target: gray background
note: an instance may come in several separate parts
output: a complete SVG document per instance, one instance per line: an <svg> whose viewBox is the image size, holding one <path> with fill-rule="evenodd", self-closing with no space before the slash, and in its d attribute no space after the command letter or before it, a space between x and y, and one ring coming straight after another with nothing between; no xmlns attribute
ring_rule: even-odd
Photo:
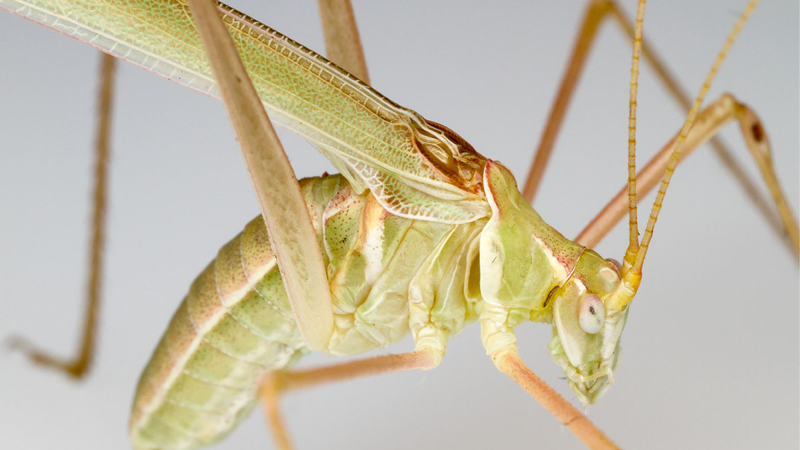
<svg viewBox="0 0 800 450"><path fill-rule="evenodd" d="M645 267L645 277L626 329L617 383L599 405L589 408L589 416L624 448L798 448L798 270L793 261L707 150L700 150L676 174ZM97 365L85 384L34 369L21 356L0 352L0 448L126 449L128 411L138 375L192 279L258 210L221 104L134 67L121 66L115 120L108 262ZM83 291L97 62L95 50L4 12L0 14L0 299L0 338L19 332L62 354L73 349ZM486 156L505 162L522 181L565 63L585 2L488 2L355 2L374 86L390 98L456 130ZM297 448L581 448L574 438L492 366L482 349L477 325L452 340L444 364L433 372L396 374L291 394L283 403ZM546 220L572 238L624 182L630 48L617 30L606 24L581 83L536 207ZM795 212L798 208L798 1L766 1L758 8L723 67L710 98L729 90L760 112L776 151L777 167ZM694 94L745 1L726 2L655 2L648 7L644 30L682 82ZM644 161L681 126L683 117L644 67L640 85L640 163ZM314 49L323 49L314 2L236 1L233 5ZM532 324L519 327L521 354L531 367L568 398L574 399L546 350L550 326ZM258 411L217 449L272 448L269 434ZM317 175L332 167L302 140L289 136L283 141L299 176ZM626 242L624 227L619 227L597 248L603 256L621 258ZM722 134L754 174L734 125ZM317 355L302 362L304 366L335 361ZM392 352L411 349L407 340ZM628 14L636 7L625 1Z"/></svg>

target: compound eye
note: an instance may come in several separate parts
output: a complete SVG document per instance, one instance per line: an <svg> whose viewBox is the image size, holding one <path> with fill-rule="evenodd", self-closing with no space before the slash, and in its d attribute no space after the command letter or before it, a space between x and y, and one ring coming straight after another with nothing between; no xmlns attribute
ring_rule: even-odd
<svg viewBox="0 0 800 450"><path fill-rule="evenodd" d="M587 294L581 299L579 307L579 322L581 327L586 333L595 334L599 332L602 328L604 323L605 317L604 305L598 296L594 294Z"/></svg>

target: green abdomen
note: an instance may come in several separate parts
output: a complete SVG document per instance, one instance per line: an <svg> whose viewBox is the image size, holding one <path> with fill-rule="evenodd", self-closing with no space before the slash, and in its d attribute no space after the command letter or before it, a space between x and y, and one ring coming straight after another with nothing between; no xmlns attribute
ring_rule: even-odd
<svg viewBox="0 0 800 450"><path fill-rule="evenodd" d="M200 447L223 437L254 407L259 377L267 371L287 368L306 352L291 310L261 216L248 223L243 232L224 246L215 259L195 280L141 377L134 402L130 426L131 441L136 449L171 449ZM409 332L409 286L435 286L439 281L418 275L433 271L450 286L453 279L462 280L467 267L463 240L476 236L477 224L453 225L409 220L388 214L368 192L362 195L355 194L341 175L301 180L302 190L323 250L335 310L335 330L327 351L341 355L358 354L395 343ZM430 318L456 331L475 315L462 295L440 300L435 308L435 295L431 295L429 309L437 309ZM454 249L460 249L458 261L439 261L442 255L452 254Z"/></svg>

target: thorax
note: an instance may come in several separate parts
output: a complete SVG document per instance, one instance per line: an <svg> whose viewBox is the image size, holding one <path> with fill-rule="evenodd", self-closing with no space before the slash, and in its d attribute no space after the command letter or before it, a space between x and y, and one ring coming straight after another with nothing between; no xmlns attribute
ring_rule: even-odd
<svg viewBox="0 0 800 450"><path fill-rule="evenodd" d="M523 252L503 252L504 263L500 271L497 265L499 247L491 243L492 236L484 236L490 217L464 224L451 224L403 218L387 212L369 192L356 193L342 176L331 176L315 180L305 187L307 198L317 198L312 213L326 264L335 317L335 330L327 351L333 354L344 355L357 354L391 345L411 332L417 340L425 338L426 334L445 334L445 338L459 333L465 325L478 319L487 301L495 307L523 308L540 320L549 321L545 301L549 290L567 276L568 267L558 262L547 242L532 236ZM497 285L514 290L497 296ZM499 277L518 278L510 285ZM517 234L530 232L527 226L520 226ZM522 286L531 292L520 292L512 286ZM504 227L514 229L517 225L504 223Z"/></svg>

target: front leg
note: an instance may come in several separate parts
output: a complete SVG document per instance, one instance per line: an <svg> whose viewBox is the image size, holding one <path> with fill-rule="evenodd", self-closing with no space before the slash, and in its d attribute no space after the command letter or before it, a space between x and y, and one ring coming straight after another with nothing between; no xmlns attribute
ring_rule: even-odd
<svg viewBox="0 0 800 450"><path fill-rule="evenodd" d="M590 449L614 449L619 448L584 415L527 367L518 355L514 327L524 320L522 311L486 304L481 316L481 333L483 342L488 354L498 369L508 376L553 415Z"/></svg>

